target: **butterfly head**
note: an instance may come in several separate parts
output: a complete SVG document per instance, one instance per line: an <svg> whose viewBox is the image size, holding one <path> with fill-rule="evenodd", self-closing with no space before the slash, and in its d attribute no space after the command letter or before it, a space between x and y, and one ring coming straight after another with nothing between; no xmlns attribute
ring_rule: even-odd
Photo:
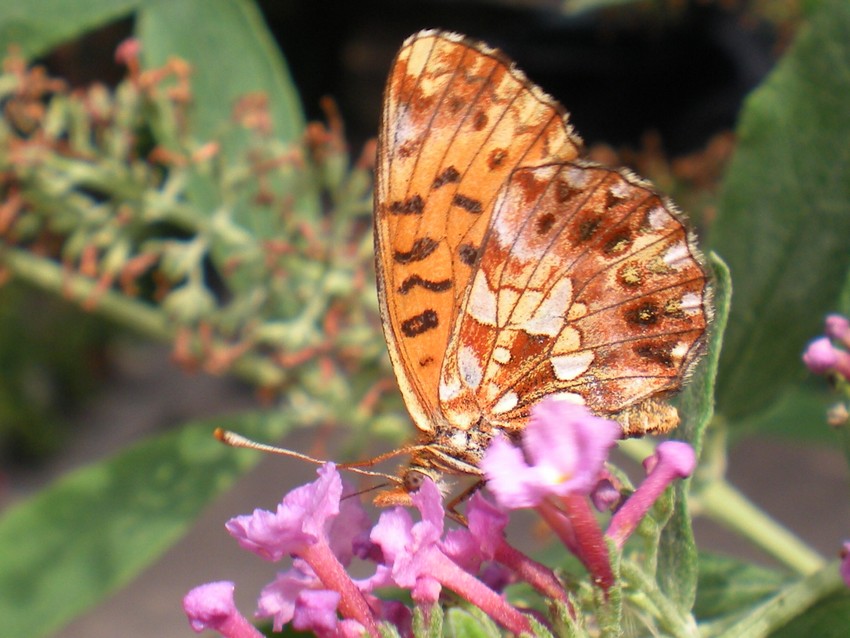
<svg viewBox="0 0 850 638"><path fill-rule="evenodd" d="M431 478L439 487L442 482L438 473L424 468L408 467L402 474L398 483L379 492L373 500L374 504L379 507L406 506L412 506L411 495L419 489L427 478Z"/></svg>

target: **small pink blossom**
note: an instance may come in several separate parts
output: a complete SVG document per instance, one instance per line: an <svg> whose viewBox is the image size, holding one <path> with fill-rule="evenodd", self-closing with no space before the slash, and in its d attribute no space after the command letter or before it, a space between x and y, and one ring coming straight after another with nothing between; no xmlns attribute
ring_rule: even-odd
<svg viewBox="0 0 850 638"><path fill-rule="evenodd" d="M846 379L850 379L850 353L845 349L850 348L850 320L840 314L831 314L826 317L824 327L825 336L816 339L809 343L802 357L805 364L814 374L825 374L829 372L835 372ZM836 347L836 343L844 347L842 348Z"/></svg>
<svg viewBox="0 0 850 638"><path fill-rule="evenodd" d="M322 584L307 564L300 559L296 559L291 569L278 573L274 580L263 588L259 597L256 615L260 618L273 618L273 631L281 631L284 625L292 621L295 614L297 600L300 593L305 590L322 589Z"/></svg>
<svg viewBox="0 0 850 638"><path fill-rule="evenodd" d="M319 480L297 488L287 494L275 512L257 509L252 514L235 517L226 523L226 528L241 546L267 560L275 562L286 556L300 554L308 547L324 539L347 558L351 557L351 536L359 530L344 529L343 538L348 538L348 548L332 539L340 532L334 533L333 525L341 510L340 503L343 488L341 479L333 464L329 463L318 470ZM367 519L349 511L343 524L354 524ZM355 501L350 502L359 509Z"/></svg>
<svg viewBox="0 0 850 638"><path fill-rule="evenodd" d="M440 592L440 583L430 573L430 566L435 562L440 551L437 545L442 536L444 519L441 502L441 495L433 482L428 480L412 497L422 516L422 520L415 524L408 510L398 507L382 513L370 536L371 540L381 548L385 562L390 568L393 581L399 586L412 590L414 600L426 603L436 602Z"/></svg>
<svg viewBox="0 0 850 638"><path fill-rule="evenodd" d="M340 620L337 615L337 606L340 600L340 594L334 591L322 590L305 590L299 594L292 623L293 628L299 631L311 632L318 638L361 638L364 633L364 627L355 621L350 619Z"/></svg>
<svg viewBox="0 0 850 638"><path fill-rule="evenodd" d="M188 592L183 600L183 607L193 630L198 633L208 629L216 631L226 638L262 638L262 634L243 616L239 612L234 603L233 594L235 587L233 583L228 581L220 581L205 584L197 587Z"/></svg>
<svg viewBox="0 0 850 638"><path fill-rule="evenodd" d="M414 505L420 512L421 520L414 524L408 512L398 507L382 513L378 523L372 530L371 540L380 547L394 582L399 586L410 590L414 600L420 603L431 603L437 600L442 587L447 587L481 609L504 627L515 633L530 632L530 626L526 618L499 595L460 566L448 556L441 541L445 513L442 506L442 497L434 482L427 478L420 488L410 496Z"/></svg>
<svg viewBox="0 0 850 638"><path fill-rule="evenodd" d="M848 340L850 340L850 320L839 314L829 314L825 320L825 334L830 338L843 343L849 346Z"/></svg>
<svg viewBox="0 0 850 638"><path fill-rule="evenodd" d="M573 493L588 494L594 487L610 451L622 434L622 427L615 422L592 415L586 407L549 397L533 407L530 421L522 435L522 450L513 445L502 435L493 440L482 459L481 467L487 479L488 488L495 496L501 506L511 509L537 506L547 495L562 496Z"/></svg>
<svg viewBox="0 0 850 638"><path fill-rule="evenodd" d="M613 540L618 547L622 546L654 503L674 480L685 478L692 474L696 466L696 456L692 447L686 443L677 441L665 441L658 446L655 454L643 462L649 474L636 490L612 517L606 535Z"/></svg>
<svg viewBox="0 0 850 638"><path fill-rule="evenodd" d="M828 337L821 337L814 340L808 345L806 350L803 355L803 361L808 368L815 374L824 374L835 367L839 360L840 351L835 348Z"/></svg>
<svg viewBox="0 0 850 638"><path fill-rule="evenodd" d="M593 504L597 511L602 512L613 510L621 503L623 497L620 491L614 484L611 478L602 478L592 492L590 496Z"/></svg>
<svg viewBox="0 0 850 638"><path fill-rule="evenodd" d="M137 66L141 51L141 44L139 39L131 37L124 40L120 43L116 49L114 57L116 63L128 66Z"/></svg>
<svg viewBox="0 0 850 638"><path fill-rule="evenodd" d="M258 509L252 514L231 519L225 526L243 547L268 560L277 561L286 556L294 556L304 562L296 564L295 571L286 574L266 588L260 602L261 614L275 618L275 623L282 625L298 612L298 585L301 580L306 589L339 592L339 609L344 617L355 620L373 635L377 635L376 619L362 591L344 569L353 556L353 541L368 528L368 518L354 499L348 499L342 504L343 483L333 463L327 463L318 470L319 478L314 482L295 489L286 495L275 512Z"/></svg>

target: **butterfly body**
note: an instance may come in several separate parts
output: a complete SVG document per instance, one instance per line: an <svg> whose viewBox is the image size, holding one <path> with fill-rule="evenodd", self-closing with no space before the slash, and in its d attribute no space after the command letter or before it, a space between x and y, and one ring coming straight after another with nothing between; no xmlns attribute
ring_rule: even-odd
<svg viewBox="0 0 850 638"><path fill-rule="evenodd" d="M678 389L701 352L710 309L710 291L702 259L678 211L648 183L624 171L613 170L578 159L582 141L573 133L563 108L533 84L500 52L454 34L426 30L407 39L394 62L387 85L380 131L375 201L376 270L384 330L400 389L419 432L419 443L411 448L411 468L430 475L443 472L479 475L478 464L486 446L498 431L515 437L527 424L531 407L547 395L585 404L596 413L618 418L628 435L668 431L678 423L676 411L660 399Z"/></svg>

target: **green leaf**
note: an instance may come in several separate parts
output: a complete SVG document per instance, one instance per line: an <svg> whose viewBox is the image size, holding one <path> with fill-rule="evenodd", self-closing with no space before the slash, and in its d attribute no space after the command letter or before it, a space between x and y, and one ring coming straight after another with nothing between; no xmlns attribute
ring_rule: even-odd
<svg viewBox="0 0 850 638"><path fill-rule="evenodd" d="M248 94L263 93L267 98L275 138L286 144L299 145L303 137L305 123L299 96L285 63L255 4L248 0L149 0L139 10L136 21L145 67L159 67L176 56L190 63L193 104L191 133L198 141L217 140L222 144L221 156L232 169L235 161L244 170L250 169L242 154L251 140L247 132L230 125L235 102ZM222 202L218 194L220 176L193 173L190 190L194 203L212 213L223 203L233 209L233 219L261 237L269 237L277 228L268 210L255 204L253 194L239 201ZM268 188L294 202L293 210L306 217L313 217L319 209L318 181L305 166L298 170L281 170L268 175Z"/></svg>
<svg viewBox="0 0 850 638"><path fill-rule="evenodd" d="M693 446L698 457L701 449L703 434L714 414L714 387L723 338L731 300L731 283L727 266L713 253L710 260L714 276L714 316L711 324L706 353L689 384L680 396L678 405L683 421L679 434ZM660 590L677 604L683 614L689 612L696 598L698 567L697 553L688 503L689 479L676 483L674 509L670 520L662 531L658 552L658 581Z"/></svg>
<svg viewBox="0 0 850 638"><path fill-rule="evenodd" d="M835 430L827 425L827 411L830 405L836 403L839 397L828 390L827 385L822 378L814 377L803 384L791 387L766 409L736 423L736 430L732 432L733 444L736 438L760 432L785 437L792 440L831 445L835 445Z"/></svg>
<svg viewBox="0 0 850 638"><path fill-rule="evenodd" d="M29 0L25 2L7 0L0 5L0 50L5 54L11 45L17 45L25 57L29 59L45 53L61 43L78 37L89 31L129 15L140 4L140 0L87 0L83 2L69 2L65 0Z"/></svg>
<svg viewBox="0 0 850 638"><path fill-rule="evenodd" d="M230 486L237 477L253 466L259 457L258 453L233 450L214 440L211 433L216 425L231 427L250 436L275 437L290 428L289 422L279 415L242 415L237 420L195 423L141 443L106 460L72 472L32 498L8 509L0 521L0 613L4 636L44 636L130 580L184 535L204 506Z"/></svg>
<svg viewBox="0 0 850 638"><path fill-rule="evenodd" d="M439 604L435 604L426 612L421 605L417 605L414 610L412 625L413 635L417 638L440 638L442 635L444 617L442 609Z"/></svg>
<svg viewBox="0 0 850 638"><path fill-rule="evenodd" d="M695 616L701 621L730 615L752 606L774 594L778 588L791 580L787 574L739 561L735 559L713 554L701 553L698 586L698 595L694 609Z"/></svg>
<svg viewBox="0 0 850 638"><path fill-rule="evenodd" d="M842 0L824 2L764 84L748 98L737 131L739 143L723 186L719 214L710 237L712 247L726 259L735 280L735 295L718 378L718 410L732 420L759 411L784 392L787 385L805 374L799 358L807 342L822 331L822 315L836 306L850 266L850 49L850 4Z"/></svg>
<svg viewBox="0 0 850 638"><path fill-rule="evenodd" d="M137 32L142 42L145 67L163 66L171 57L178 56L192 65L193 117L193 133L201 139L211 139L221 133L223 125L230 120L235 101L249 93L262 92L268 96L270 110L275 127L274 135L287 143L298 141L303 133L305 124L298 95L284 61L256 6L247 0L157 0L143 3L137 17Z"/></svg>
<svg viewBox="0 0 850 638"><path fill-rule="evenodd" d="M445 620L447 628L447 635L453 638L500 638L501 634L495 623L480 610L473 608L456 608L448 609L445 615Z"/></svg>
<svg viewBox="0 0 850 638"><path fill-rule="evenodd" d="M800 636L815 636L819 638L846 638L850 624L850 591L843 591L821 601L779 630L771 634L771 638L796 638Z"/></svg>
<svg viewBox="0 0 850 638"><path fill-rule="evenodd" d="M714 416L715 389L730 309L732 290L729 268L717 254L711 253L709 259L714 280L712 284L714 312L710 326L705 355L698 365L689 382L677 399L676 404L682 419L682 423L675 433L676 438L689 442L700 456L704 432Z"/></svg>
<svg viewBox="0 0 850 638"><path fill-rule="evenodd" d="M761 638L801 621L820 605L838 595L847 596L847 588L840 575L838 560L804 577L781 586L773 595L740 613L731 615L701 626L701 636L722 636L722 638L737 638L742 635L751 638ZM846 635L846 625L839 625ZM827 626L836 619L833 618L826 621ZM788 635L809 635L805 633L793 633ZM821 636L820 632L814 632L810 635ZM735 584L731 582L731 590L735 590Z"/></svg>

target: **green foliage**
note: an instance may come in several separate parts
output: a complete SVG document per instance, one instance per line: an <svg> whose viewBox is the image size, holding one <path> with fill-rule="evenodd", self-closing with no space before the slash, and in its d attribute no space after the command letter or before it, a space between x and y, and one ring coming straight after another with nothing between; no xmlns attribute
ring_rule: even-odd
<svg viewBox="0 0 850 638"><path fill-rule="evenodd" d="M0 449L6 450L9 458L38 463L54 452L66 439L61 425L68 410L80 405L102 379L103 351L113 333L101 318L81 311L69 303L12 282L0 288L0 367L3 371L3 382L0 386Z"/></svg>
<svg viewBox="0 0 850 638"><path fill-rule="evenodd" d="M479 610L472 608L467 609L459 608L451 608L445 614L446 634L452 638L497 638L502 635L499 629L493 621Z"/></svg>
<svg viewBox="0 0 850 638"><path fill-rule="evenodd" d="M364 437L396 431L401 420L381 399L387 368L378 333L371 273L369 166L351 164L338 123L306 128L296 89L255 5L247 0L205 0L77 3L38 0L27 3L0 3L0 46L22 41L27 60L116 17L132 16L143 70L133 69L113 91L97 85L77 94L13 60L0 78L5 119L0 120L0 232L3 265L16 277L148 336L173 343L178 360L213 373L235 373L280 398L277 415L239 414L226 427L269 440L296 425L346 422ZM716 223L710 228L711 261L716 309L705 356L677 403L684 422L676 435L704 454L702 471L658 500L622 553L610 543L618 583L606 592L588 582L573 558L560 561L576 616L562 602L555 611L558 636L619 635L625 627L637 635L710 636L827 635L850 619L850 602L836 570L736 493L722 476L725 427L804 420L819 408L819 388L801 385L800 351L820 330L822 315L848 297L850 254L850 7L835 0L821 3L773 73L748 100L741 115L737 149L723 186ZM43 636L132 579L184 533L200 510L253 464L256 455L224 449L209 436L216 422L191 423L75 472L6 511L0 522L0 618L10 635ZM701 511L766 549L789 570L772 570L696 552L691 511ZM412 620L415 636L493 637L501 632L479 609L434 607L428 614L418 607ZM644 459L652 450L646 441L623 445ZM571 3L579 11L617 4L613 2ZM545 637L549 630L535 623L534 633Z"/></svg>
<svg viewBox="0 0 850 638"><path fill-rule="evenodd" d="M738 145L723 186L719 214L710 234L710 246L725 258L735 282L735 294L718 377L717 397L719 410L727 419L740 419L766 408L788 390L788 385L803 378L799 358L808 340L819 334L824 313L836 310L850 264L847 239L850 234L850 73L850 4L836 1L824 3L765 82L748 98L737 129Z"/></svg>
<svg viewBox="0 0 850 638"><path fill-rule="evenodd" d="M721 556L701 553L698 586L699 595L694 608L695 615L702 621L709 621L739 612L766 599L778 588L788 583L791 579L789 575L773 570Z"/></svg>
<svg viewBox="0 0 850 638"><path fill-rule="evenodd" d="M283 415L244 414L232 419L187 424L179 430L149 439L107 459L72 472L36 496L8 509L0 522L0 613L3 619L3 631L11 635L43 636L133 578L184 534L205 506L216 496L227 490L238 477L257 462L259 453L235 452L224 447L209 435L215 426L226 426L254 436L280 436L293 425Z"/></svg>
<svg viewBox="0 0 850 638"><path fill-rule="evenodd" d="M682 439L692 444L698 456L702 448L703 435L714 415L714 386L725 327L729 311L732 291L728 267L715 255L710 255L714 277L713 289L715 311L707 345L707 354L700 363L690 383L680 396L678 404L682 418ZM691 479L687 479L674 486L676 496L673 513L670 520L664 528L660 538L657 575L660 587L679 607L680 612L686 613L693 607L696 595L699 566L688 501Z"/></svg>

